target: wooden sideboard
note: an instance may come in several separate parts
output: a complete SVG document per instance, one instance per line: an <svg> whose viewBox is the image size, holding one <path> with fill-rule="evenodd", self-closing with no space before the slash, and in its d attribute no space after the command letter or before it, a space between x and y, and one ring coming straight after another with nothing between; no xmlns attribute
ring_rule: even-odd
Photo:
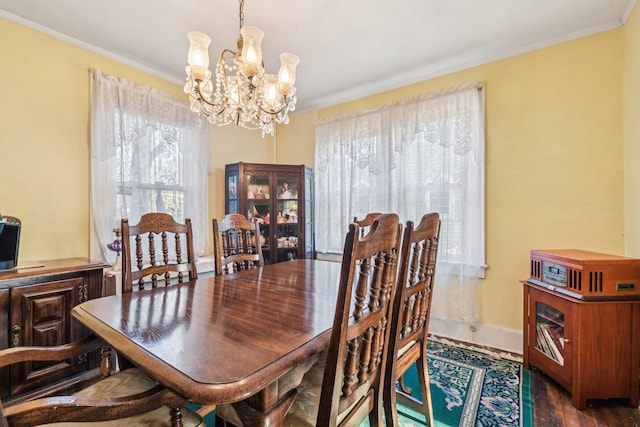
<svg viewBox="0 0 640 427"><path fill-rule="evenodd" d="M0 270L0 348L28 345L60 345L81 338L88 333L86 329L71 317L71 309L82 302L102 296L103 288L103 269L108 265L82 258L71 258L30 263L10 270ZM53 363L38 363L17 365L10 368L0 369L0 395L4 401L9 401L22 395L40 390L54 389L89 375L88 372L99 366L99 356L97 352L76 359Z"/></svg>

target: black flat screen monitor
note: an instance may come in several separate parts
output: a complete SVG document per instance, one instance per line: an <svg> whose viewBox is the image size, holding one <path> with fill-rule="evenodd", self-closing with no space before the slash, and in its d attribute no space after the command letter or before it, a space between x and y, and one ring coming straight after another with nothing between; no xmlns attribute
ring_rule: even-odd
<svg viewBox="0 0 640 427"><path fill-rule="evenodd" d="M20 236L21 224L20 220L14 217L0 216L0 270L13 268L17 266Z"/></svg>

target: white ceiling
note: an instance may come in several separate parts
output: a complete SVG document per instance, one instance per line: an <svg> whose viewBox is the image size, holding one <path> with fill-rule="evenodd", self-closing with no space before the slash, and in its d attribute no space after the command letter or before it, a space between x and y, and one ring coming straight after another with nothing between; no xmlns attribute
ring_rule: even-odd
<svg viewBox="0 0 640 427"><path fill-rule="evenodd" d="M297 75L298 111L305 111L328 106L498 59L621 26L637 0L265 0L246 0L243 23L261 27L265 32L263 43L263 58L268 72L277 72L279 52L290 51L302 58ZM239 1L232 0L0 0L0 16L31 27L151 72L177 83L183 83L188 48L187 31L202 30L213 38L210 50L211 64L223 48L235 50L239 23Z"/></svg>

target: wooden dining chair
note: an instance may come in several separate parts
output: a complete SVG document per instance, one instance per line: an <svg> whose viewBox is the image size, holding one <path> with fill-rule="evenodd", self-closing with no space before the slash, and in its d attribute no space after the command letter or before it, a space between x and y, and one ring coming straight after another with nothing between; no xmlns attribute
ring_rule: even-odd
<svg viewBox="0 0 640 427"><path fill-rule="evenodd" d="M137 225L130 225L127 218L121 219L122 243L122 280L123 292L129 292L133 290L134 280L138 290L142 290L149 286L156 287L160 284L168 285L172 282L197 279L198 275L195 260L192 229L190 218L186 218L184 224L178 223L167 213L144 213Z"/></svg>
<svg viewBox="0 0 640 427"><path fill-rule="evenodd" d="M215 266L215 274L218 275L260 267L264 265L264 261L261 242L260 241L260 231L259 224L255 218L252 223L246 217L241 214L226 214L220 223L213 219L213 239Z"/></svg>
<svg viewBox="0 0 640 427"><path fill-rule="evenodd" d="M134 225L130 225L127 218L121 219L122 245L122 293L142 291L149 287L166 286L198 278L193 239L192 227L190 219L186 218L184 223L178 223L170 214L153 212L142 215L138 223ZM131 372L135 374L138 369L123 354L117 353L118 365L122 372ZM139 382L141 377L137 376L135 382Z"/></svg>
<svg viewBox="0 0 640 427"><path fill-rule="evenodd" d="M391 334L390 353L389 357L392 362L385 378L384 399L386 426L398 427L398 417L396 407L397 401L423 414L428 426L434 425L427 361L427 346L429 321L434 282L440 227L439 213L428 213L423 216L415 229L412 221L407 222L403 235L399 274L397 297L394 301L392 320L390 326ZM413 391L405 386L403 379L407 370L415 364L417 369L421 400L412 395Z"/></svg>
<svg viewBox="0 0 640 427"><path fill-rule="evenodd" d="M365 217L360 220L355 216L353 222L360 227L360 237L364 236L368 231L373 222L381 213L377 212L373 212L365 215Z"/></svg>
<svg viewBox="0 0 640 427"><path fill-rule="evenodd" d="M358 224L351 224L345 240L337 303L329 345L321 360L307 372L297 390L297 394L283 424L285 427L324 426L357 426L368 416L371 426L383 426L383 389L389 342L389 325L393 298L397 282L397 262L399 254L401 227L396 214L386 214L376 218L369 232L361 238ZM224 424L243 425L231 405L220 405L218 414Z"/></svg>
<svg viewBox="0 0 640 427"><path fill-rule="evenodd" d="M28 396L5 403L0 402L0 427L32 426L45 424L49 427L77 426L122 427L146 425L174 427L183 426L204 426L203 419L193 412L182 408L185 399L168 389L160 385L135 368L111 374L110 357L104 349L101 370L103 378L77 391L68 394L57 388L53 391L37 393L33 392ZM83 339L66 345L39 347L16 347L0 350L0 368L20 363L60 362L72 359L80 361L86 358L87 353L104 346L103 342L93 334Z"/></svg>

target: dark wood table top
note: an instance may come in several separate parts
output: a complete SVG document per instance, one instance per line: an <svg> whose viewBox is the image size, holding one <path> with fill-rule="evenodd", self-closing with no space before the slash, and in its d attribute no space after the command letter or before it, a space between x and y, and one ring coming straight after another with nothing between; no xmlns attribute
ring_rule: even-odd
<svg viewBox="0 0 640 427"><path fill-rule="evenodd" d="M162 384L173 389L190 401L201 404L234 402L248 397L261 390L328 345L335 309L341 264L333 262L302 259L284 262L234 274L201 278L197 280L167 287L106 297L85 302L74 308L73 316L118 351Z"/></svg>

